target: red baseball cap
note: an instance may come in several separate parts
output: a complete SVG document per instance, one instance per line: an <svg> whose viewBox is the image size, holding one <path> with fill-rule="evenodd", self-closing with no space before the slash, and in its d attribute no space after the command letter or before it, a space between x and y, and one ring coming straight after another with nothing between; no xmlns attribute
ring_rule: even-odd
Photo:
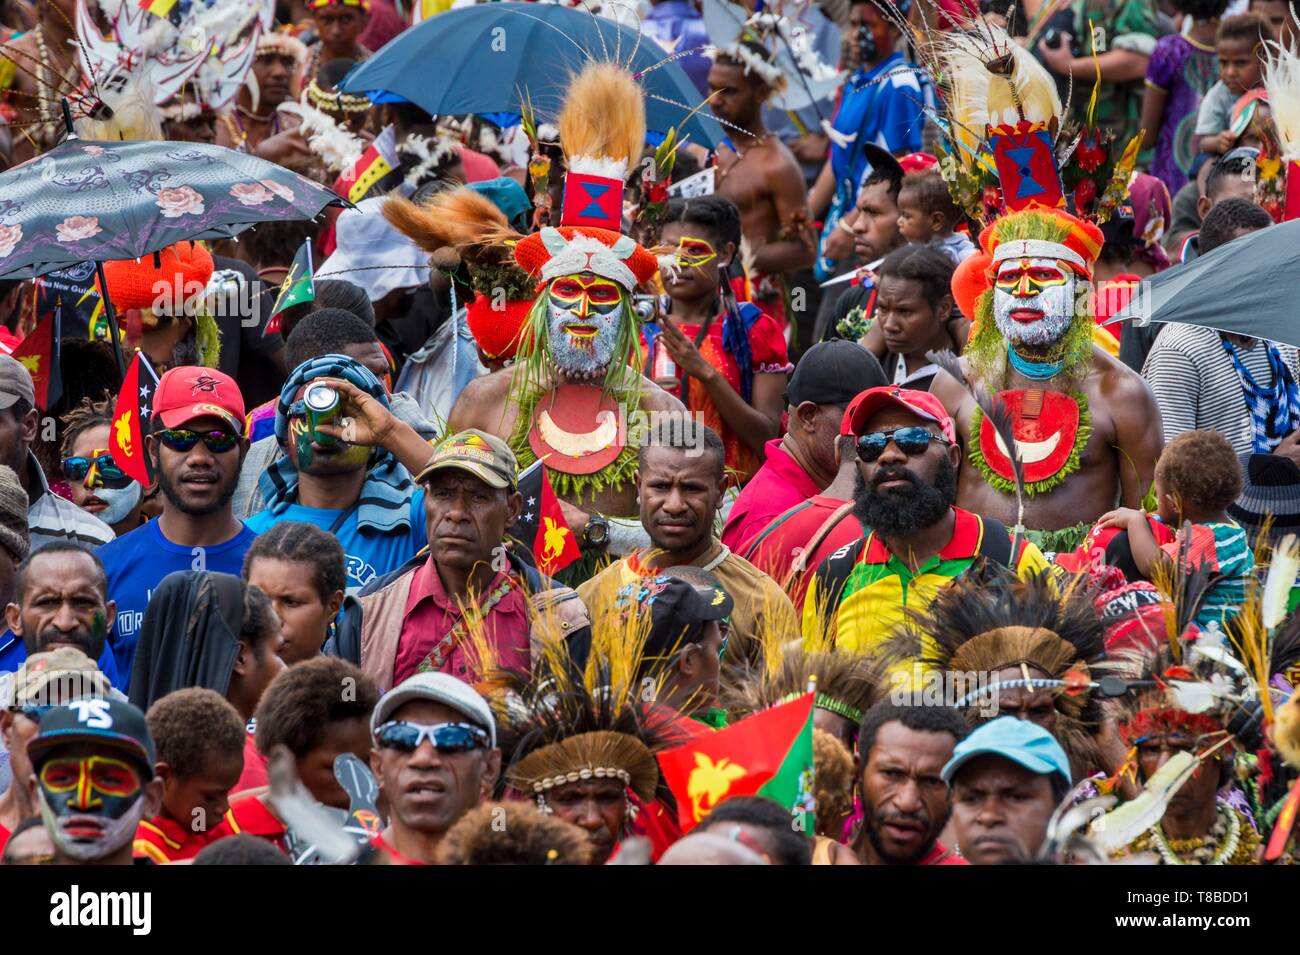
<svg viewBox="0 0 1300 955"><path fill-rule="evenodd" d="M905 173L919 172L931 169L938 165L938 158L930 153L918 152L905 155L898 160Z"/></svg>
<svg viewBox="0 0 1300 955"><path fill-rule="evenodd" d="M845 411L840 432L842 436L858 436L874 414L883 408L891 405L900 407L925 420L939 424L945 437L955 444L957 440L955 427L943 404L930 393L891 385L868 389L854 398Z"/></svg>
<svg viewBox="0 0 1300 955"><path fill-rule="evenodd" d="M242 435L244 431L245 411L244 400L237 384L233 378L215 369L199 366L179 366L169 370L161 377L154 397L153 414L166 428L175 428L202 417L216 417L226 422L235 433Z"/></svg>

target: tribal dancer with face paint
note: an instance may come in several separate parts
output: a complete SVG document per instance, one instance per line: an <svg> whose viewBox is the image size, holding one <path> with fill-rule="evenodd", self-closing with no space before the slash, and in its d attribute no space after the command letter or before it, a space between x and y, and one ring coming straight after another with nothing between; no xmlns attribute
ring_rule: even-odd
<svg viewBox="0 0 1300 955"><path fill-rule="evenodd" d="M639 372L638 329L631 294L659 270L656 256L620 232L624 176L642 153L645 132L643 95L634 81L614 65L591 65L571 83L558 123L567 164L561 224L521 238L507 227L496 227L491 238L500 243L514 243L514 260L538 285L537 295L523 328L514 366L472 381L465 388L449 416L448 434L472 428L499 436L510 444L522 470L542 458L568 523L590 554L604 546L620 554L646 541L638 519L633 474L637 465L637 428L649 422L640 413L683 412L681 403ZM507 292L503 287L501 309L508 309Z"/></svg>
<svg viewBox="0 0 1300 955"><path fill-rule="evenodd" d="M987 223L979 236L980 251L960 265L952 281L956 302L974 323L962 364L971 389L941 373L930 390L944 402L956 423L968 459L959 479L957 506L1016 525L1023 505L1023 523L1044 551L1064 551L1078 546L1088 525L1120 501L1137 508L1151 485L1161 442L1159 411L1143 379L1093 344L1092 272L1104 238L1094 222L1105 219L1125 193L1136 155L1136 140L1122 150L1109 134L1091 127L1061 132L1062 109L1051 76L1027 53L994 27L988 35L952 33L936 41L929 66L942 79L951 115L948 152L940 165L953 196L973 220ZM982 391L997 396L1010 414L1014 453L983 413L974 396ZM1013 452L1023 465L1023 491L1018 494Z"/></svg>

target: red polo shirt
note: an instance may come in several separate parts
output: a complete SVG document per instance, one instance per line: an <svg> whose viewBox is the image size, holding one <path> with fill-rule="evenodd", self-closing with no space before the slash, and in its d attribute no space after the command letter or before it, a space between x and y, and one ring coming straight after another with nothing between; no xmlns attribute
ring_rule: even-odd
<svg viewBox="0 0 1300 955"><path fill-rule="evenodd" d="M248 732L246 736L243 754L244 760L244 768L236 785L230 792L237 793L266 786L269 782L266 765L266 758L256 749L254 733Z"/></svg>
<svg viewBox="0 0 1300 955"><path fill-rule="evenodd" d="M133 857L138 858L147 858L157 864L169 863L193 858L206 846L220 837L216 829L202 833L196 832L161 814L149 820L143 820L139 823L133 844Z"/></svg>
<svg viewBox="0 0 1300 955"><path fill-rule="evenodd" d="M221 824L213 830L212 841L226 836L238 834L242 832L265 839L282 852L288 854L285 839L287 828L262 801L258 795L249 795L232 800L230 808Z"/></svg>
<svg viewBox="0 0 1300 955"><path fill-rule="evenodd" d="M741 491L732 507L721 536L721 542L737 553L743 553L755 537L775 518L788 509L819 494L822 489L782 446L782 439L771 439L765 446L766 461Z"/></svg>
<svg viewBox="0 0 1300 955"><path fill-rule="evenodd" d="M433 562L429 559L414 571L403 619L393 674L393 686L398 684L413 674L430 653L462 618L458 602L446 593ZM510 576L511 589L489 609L485 622L487 636L496 648L500 667L525 671L529 668L529 622L525 595L517 578ZM479 675L471 671L470 663L459 638L445 657L439 670L468 681ZM481 609L491 601L492 596L508 578L499 572L476 602Z"/></svg>
<svg viewBox="0 0 1300 955"><path fill-rule="evenodd" d="M839 499L818 495L787 510L776 517L751 540L742 556L787 589L797 609L802 609L808 585L823 559L841 547L864 537L866 533L857 519L851 512L844 515L826 534L805 563L805 570L792 581L787 581L795 562L815 535L833 514L848 503Z"/></svg>

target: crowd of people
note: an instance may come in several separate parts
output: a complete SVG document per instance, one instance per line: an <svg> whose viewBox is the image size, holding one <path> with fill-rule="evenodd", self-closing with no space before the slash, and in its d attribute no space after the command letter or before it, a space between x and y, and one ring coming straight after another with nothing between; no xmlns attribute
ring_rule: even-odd
<svg viewBox="0 0 1300 955"><path fill-rule="evenodd" d="M457 22L475 2L184 0L160 13L127 0L14 0L0 5L0 163L16 178L76 140L95 157L122 139L222 148L292 177L231 185L230 196L254 208L303 183L338 195L321 213L195 233L136 258L106 255L79 265L6 265L24 231L0 227L0 692L0 864L770 864L774 865L1291 864L1300 761L1300 391L1297 347L1248 317L1219 328L1162 306L1157 322L1134 321L1167 271L1193 286L1243 243L1282 270L1270 307L1286 310L1300 207L1300 18L1283 0L1029 0L1008 10L986 0L618 0L574 11L640 34L694 95L674 129L653 129L644 77L592 49L579 68L533 63L537 88L565 73L564 102L543 116L525 100L477 115L437 115L401 97L358 92L347 77L393 54L395 38ZM169 229L207 199L148 170L128 176ZM101 222L69 207L56 242L94 238ZM682 133L694 107L720 131L717 143ZM190 27L218 42L196 55L182 44ZM167 72L184 54L194 61L183 83Z"/></svg>

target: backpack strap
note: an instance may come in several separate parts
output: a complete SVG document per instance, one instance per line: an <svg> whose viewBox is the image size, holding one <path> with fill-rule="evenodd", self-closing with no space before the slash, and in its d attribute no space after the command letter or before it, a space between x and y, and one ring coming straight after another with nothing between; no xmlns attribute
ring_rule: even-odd
<svg viewBox="0 0 1300 955"><path fill-rule="evenodd" d="M788 587L790 583L805 572L808 566L808 562L826 538L843 519L851 514L854 504L850 501L842 504L831 513L810 538L791 567L782 583L783 587Z"/></svg>

